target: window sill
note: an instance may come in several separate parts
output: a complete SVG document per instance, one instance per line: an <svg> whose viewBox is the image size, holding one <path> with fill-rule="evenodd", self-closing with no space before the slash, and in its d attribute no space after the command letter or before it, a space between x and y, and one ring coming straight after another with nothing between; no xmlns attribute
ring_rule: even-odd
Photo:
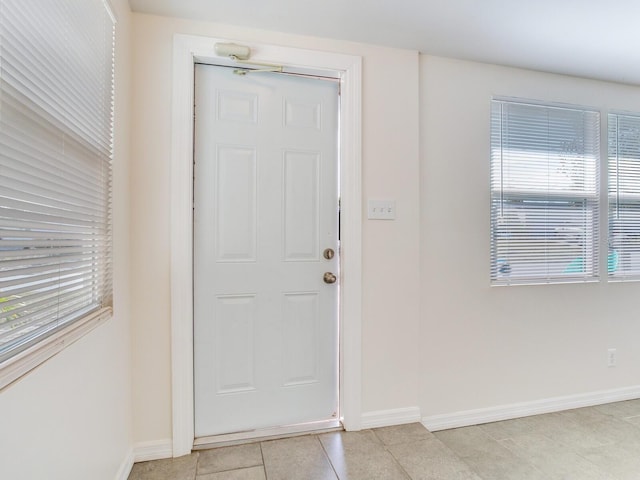
<svg viewBox="0 0 640 480"><path fill-rule="evenodd" d="M0 391L9 386L52 357L103 323L112 316L112 307L107 307L92 313L74 322L67 327L45 339L35 345L0 364Z"/></svg>

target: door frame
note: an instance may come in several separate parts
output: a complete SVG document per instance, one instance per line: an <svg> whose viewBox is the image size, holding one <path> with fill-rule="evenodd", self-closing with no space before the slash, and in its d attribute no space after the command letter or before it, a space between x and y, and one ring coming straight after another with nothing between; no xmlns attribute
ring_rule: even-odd
<svg viewBox="0 0 640 480"><path fill-rule="evenodd" d="M182 456L191 452L194 440L193 289L193 140L194 63L229 64L225 59L215 56L214 43L233 41L209 37L177 34L174 38L173 47L172 145L171 158L171 260L171 340L173 457ZM341 96L339 141L340 147L341 248L340 313L340 406L346 430L361 430L361 333L362 311L362 238L361 131L362 57L334 53L237 41L252 48L251 61L278 64L295 68L327 71L340 79Z"/></svg>

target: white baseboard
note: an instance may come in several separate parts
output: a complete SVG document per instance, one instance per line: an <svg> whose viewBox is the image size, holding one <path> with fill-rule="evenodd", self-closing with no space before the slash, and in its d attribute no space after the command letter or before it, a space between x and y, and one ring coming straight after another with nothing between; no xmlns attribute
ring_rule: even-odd
<svg viewBox="0 0 640 480"><path fill-rule="evenodd" d="M134 463L134 453L133 448L130 448L116 475L115 480L127 480L128 478Z"/></svg>
<svg viewBox="0 0 640 480"><path fill-rule="evenodd" d="M640 386L636 386L554 398L472 410L462 411L445 414L422 417L422 423L431 431L435 431L481 424L486 423L566 410L640 398Z"/></svg>
<svg viewBox="0 0 640 480"><path fill-rule="evenodd" d="M419 407L409 407L405 408L367 412L362 414L361 426L363 429L374 428L396 425L418 422L422 421Z"/></svg>
<svg viewBox="0 0 640 480"><path fill-rule="evenodd" d="M164 439L166 440L161 440L138 443L134 445L134 461L138 462L162 459L171 458L173 457L173 445L171 439Z"/></svg>

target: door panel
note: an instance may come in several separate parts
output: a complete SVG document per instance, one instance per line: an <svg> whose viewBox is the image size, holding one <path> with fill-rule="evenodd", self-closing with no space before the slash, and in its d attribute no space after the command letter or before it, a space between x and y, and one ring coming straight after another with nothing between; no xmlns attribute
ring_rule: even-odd
<svg viewBox="0 0 640 480"><path fill-rule="evenodd" d="M316 152L306 152L284 151L284 175L285 179L284 194L284 260L289 261L319 261L319 229L320 213L319 209L320 177L320 154Z"/></svg>
<svg viewBox="0 0 640 480"><path fill-rule="evenodd" d="M215 378L217 379L216 394L222 394L245 392L255 390L254 375L254 319L255 295L235 296L216 296L216 317L215 348L211 350L214 354L212 365L216 370Z"/></svg>
<svg viewBox="0 0 640 480"><path fill-rule="evenodd" d="M256 153L254 148L241 147L219 146L217 150L217 171L215 188L217 196L216 201L216 208L217 258L218 262L256 261L257 200L256 183Z"/></svg>
<svg viewBox="0 0 640 480"><path fill-rule="evenodd" d="M323 283L323 272L340 273L338 256L328 260L321 255L325 247L338 251L338 178L337 174L338 88L337 82L268 73L234 75L232 68L196 65L194 180L194 311L195 431L197 437L333 419L338 413L338 284Z"/></svg>
<svg viewBox="0 0 640 480"><path fill-rule="evenodd" d="M284 304L283 309L285 372L284 386L300 385L318 382L318 359L319 347L318 343L319 303L319 293L288 293L283 295Z"/></svg>

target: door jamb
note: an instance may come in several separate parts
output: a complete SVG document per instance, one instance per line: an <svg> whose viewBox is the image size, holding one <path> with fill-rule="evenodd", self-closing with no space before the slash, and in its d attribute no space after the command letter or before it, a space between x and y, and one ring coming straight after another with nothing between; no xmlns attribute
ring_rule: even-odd
<svg viewBox="0 0 640 480"><path fill-rule="evenodd" d="M214 50L215 43L230 40L179 34L174 36L173 57L172 138L171 165L171 338L173 457L191 453L194 439L193 328L193 129L194 63L200 61L207 63L218 63ZM359 430L361 426L361 358L362 268L361 104L362 90L362 58L357 56L253 43L249 45L253 52L252 61L331 71L339 74L341 85L340 161L341 189L341 261L344 273L341 279L340 318L341 323L340 370L341 411L346 430Z"/></svg>

